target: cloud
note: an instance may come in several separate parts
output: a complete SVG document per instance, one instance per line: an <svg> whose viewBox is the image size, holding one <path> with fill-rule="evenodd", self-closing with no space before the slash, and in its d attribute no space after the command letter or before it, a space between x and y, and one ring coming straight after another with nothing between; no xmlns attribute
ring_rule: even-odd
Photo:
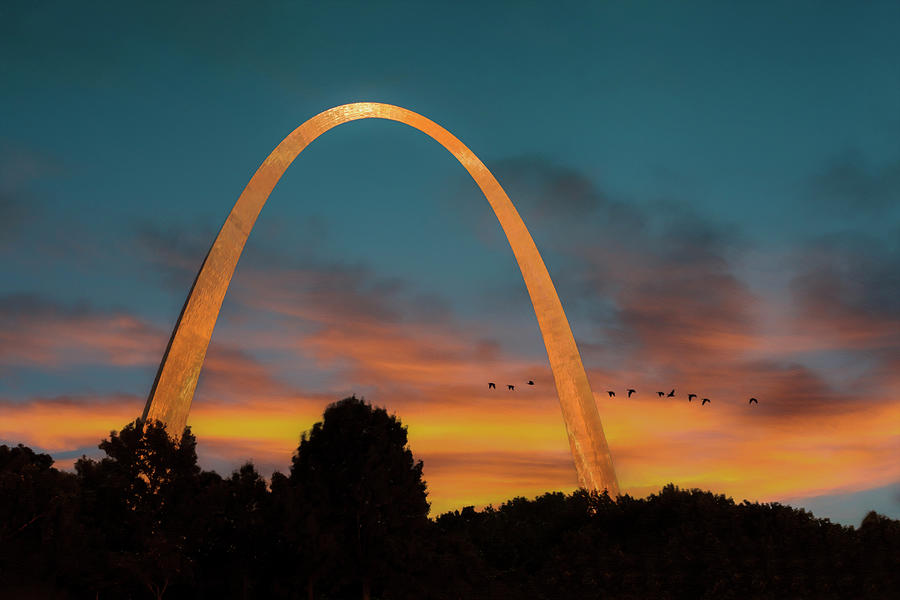
<svg viewBox="0 0 900 600"><path fill-rule="evenodd" d="M599 235L605 240L621 240L643 231L647 224L647 214L633 203L614 198L583 173L539 155L529 155L490 161L489 167L508 194L527 225L541 223L532 233L538 241L547 240L560 248L567 248L567 242L581 242ZM496 228L496 220L490 211L477 210L469 204L458 205L454 202L454 210L469 222L479 223L479 230L483 232ZM485 239L495 239L496 236L481 235Z"/></svg>
<svg viewBox="0 0 900 600"><path fill-rule="evenodd" d="M106 396L69 395L31 398L26 402L13 402L0 397L0 439L10 443L22 443L42 448L54 453L90 446L96 446L110 431L119 429L139 416L144 403L141 398L127 394L115 394Z"/></svg>
<svg viewBox="0 0 900 600"><path fill-rule="evenodd" d="M6 369L25 366L41 367L50 370L69 366L94 364L120 366L130 366L151 364L158 361L165 348L164 333L141 319L121 311L101 311L87 304L65 305L41 296L25 294L0 295L0 368Z"/></svg>
<svg viewBox="0 0 900 600"><path fill-rule="evenodd" d="M27 204L19 198L14 196L11 192L0 188L0 249L12 241L14 235L18 234L27 220L28 216Z"/></svg>
<svg viewBox="0 0 900 600"><path fill-rule="evenodd" d="M523 204L522 214L531 212L559 221L547 245L568 255L567 271L560 281L561 294L579 304L589 303L600 309L590 314L603 337L614 342L617 348L654 356L656 360L689 352L713 353L745 344L756 329L754 309L758 301L747 285L735 275L731 259L747 246L737 228L715 224L671 201L660 201L644 205L613 198L580 173L534 158L500 163L507 188L521 188L523 193L515 195L517 205Z"/></svg>
<svg viewBox="0 0 900 600"><path fill-rule="evenodd" d="M829 341L834 347L850 349L873 365L855 381L861 392L867 394L883 385L890 385L898 380L895 373L900 364L900 290L900 246L895 242L887 243L870 236L845 234L818 239L797 254L798 269L790 285L794 306L793 329L801 335Z"/></svg>
<svg viewBox="0 0 900 600"><path fill-rule="evenodd" d="M209 397L221 400L242 401L251 398L292 395L297 392L292 387L281 381L273 374L271 370L243 350L227 345L215 342L210 345L203 367L202 387L198 390L198 397L202 398Z"/></svg>
<svg viewBox="0 0 900 600"><path fill-rule="evenodd" d="M190 229L175 227L162 228L150 223L141 223L135 227L134 238L138 255L155 269L162 277L166 287L180 294L186 295L216 236L215 231L200 228Z"/></svg>
<svg viewBox="0 0 900 600"><path fill-rule="evenodd" d="M527 450L482 452L470 451L435 451L422 455L426 465L424 473L428 485L431 504L431 514L435 515L467 505L481 507L492 504L496 506L516 495L532 498L551 489L575 489L577 484L570 453L562 447L559 451L535 453Z"/></svg>
<svg viewBox="0 0 900 600"><path fill-rule="evenodd" d="M834 213L846 216L864 214L870 216L895 208L900 200L900 160L881 165L874 165L865 160L863 156L855 152L847 152L830 160L821 170L812 177L809 186L809 196L816 209L826 208Z"/></svg>
<svg viewBox="0 0 900 600"><path fill-rule="evenodd" d="M764 290L753 290L739 273L740 257L753 247L737 226L712 222L670 200L626 205L632 227L624 229L613 215L624 203L593 185L587 177L532 158L507 171L504 186L536 189L539 197L551 194L556 206L564 208L554 214L560 226L548 245L566 252L570 260L563 280L578 282L573 288L561 283L561 296L592 322L590 330L581 325L580 346L598 390L634 387L650 393L671 388L744 406L751 395L765 400L758 410L742 412L748 422L796 420L800 422L814 415L835 416L890 401L891 395L878 385L864 393L854 393L826 378L809 355L820 352L840 353L843 361L854 361L900 331L892 325L891 311L897 310L892 282L900 271L884 249L867 246L865 238L857 245L866 252L843 266L858 279L851 284L803 256L786 256L782 261L784 271L801 270L794 283L794 311ZM856 324L854 335L835 340L821 332L830 326L826 307L807 305L810 297L827 297L831 303L843 297L866 312L879 313ZM798 294L814 285L842 286L842 292ZM536 202L525 193L525 213ZM553 184L559 179L579 182L570 186ZM843 304L839 309L846 322L850 316ZM826 255L825 265L833 265L835 257ZM772 329L773 313L780 327ZM552 206L547 198L536 204ZM821 254L822 250L809 249L808 254Z"/></svg>
<svg viewBox="0 0 900 600"><path fill-rule="evenodd" d="M554 218L559 216L582 218L590 215L609 204L609 198L583 174L576 170L556 164L541 156L533 155L503 159L491 162L491 169L500 181L504 182L505 188L518 206L531 208L540 217Z"/></svg>
<svg viewBox="0 0 900 600"><path fill-rule="evenodd" d="M747 286L734 275L728 262L719 250L716 239L686 239L667 232L658 238L645 240L641 247L610 252L602 247L585 248L587 267L595 275L596 293L608 292L615 302L619 321L618 340L633 346L638 343L644 356L651 355L658 360L678 356L679 349L696 357L698 353L709 354L742 346L755 330L753 313L756 299Z"/></svg>
<svg viewBox="0 0 900 600"><path fill-rule="evenodd" d="M377 275L367 263L349 262L322 257L319 249L325 242L328 234L323 224L313 218L305 221L292 230L301 243L292 242L290 256L278 248L256 244L251 255L242 257L228 292L228 298L235 298L242 304L306 319L341 321L361 318L398 321L401 309L406 317L433 320L446 316L447 306L437 295L420 292L400 278ZM161 228L142 223L135 231L143 257L160 272L170 289L186 294L216 236L216 232L187 230L179 227ZM276 224L263 223L254 228L254 238L264 240L284 234Z"/></svg>
<svg viewBox="0 0 900 600"><path fill-rule="evenodd" d="M451 363L465 362L460 356L472 356L481 361L498 359L497 342L478 335L463 341L445 302L435 295L423 293L401 279L376 275L368 265L325 260L308 251L290 258L262 249L251 262L242 263L228 294L229 301L239 303L243 308L279 321L277 328L270 335L256 331L241 333L241 343L248 347L286 350L300 359L313 359L321 369L340 369L343 377L370 385L389 380L403 380L399 373L419 373L417 380L446 381L463 375L452 371ZM164 271L180 279L198 267L197 245L177 232L163 233L143 230L142 241Z"/></svg>
<svg viewBox="0 0 900 600"><path fill-rule="evenodd" d="M64 170L58 161L39 153L25 149L13 147L0 141L0 250L4 250L14 240L18 241L22 236L26 228L40 219L44 212L44 203L31 191L31 183L40 179L57 176Z"/></svg>
<svg viewBox="0 0 900 600"><path fill-rule="evenodd" d="M900 304L897 300L900 295L900 246L895 242L889 244L869 236L858 234L842 234L816 239L800 252L796 261L802 265L791 283L791 287L796 303L801 310L810 312L824 322L854 316L861 319L900 321Z"/></svg>

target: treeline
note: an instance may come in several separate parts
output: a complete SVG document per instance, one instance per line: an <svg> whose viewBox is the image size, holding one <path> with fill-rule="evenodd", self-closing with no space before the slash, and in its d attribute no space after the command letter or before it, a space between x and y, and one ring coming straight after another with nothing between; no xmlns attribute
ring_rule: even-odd
<svg viewBox="0 0 900 600"><path fill-rule="evenodd" d="M331 598L444 599L891 598L900 596L900 522L870 512L859 528L838 526L804 511L776 504L736 503L721 495L669 486L644 500L625 496L614 502L607 496L581 490L569 495L553 492L532 500L519 498L481 512L468 508L430 519L421 462L414 460L399 419L354 397L328 406L321 421L302 437L287 475L275 473L268 483L249 463L227 478L197 467L196 440L188 429L174 442L160 423L135 421L99 444L106 458L78 460L74 474L53 469L51 458L22 446L0 446L0 598Z"/></svg>

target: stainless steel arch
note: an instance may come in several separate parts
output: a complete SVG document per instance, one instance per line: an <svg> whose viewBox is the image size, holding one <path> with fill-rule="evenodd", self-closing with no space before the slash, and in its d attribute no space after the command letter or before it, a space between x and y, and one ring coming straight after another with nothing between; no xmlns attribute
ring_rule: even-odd
<svg viewBox="0 0 900 600"><path fill-rule="evenodd" d="M401 122L425 133L446 148L469 172L491 205L508 239L521 271L533 305L549 358L580 484L587 489L606 490L615 498L619 493L618 483L595 401L569 324L548 272L528 230L504 190L480 160L458 139L438 124L412 111L388 104L362 102L339 106L320 113L299 126L278 145L260 166L243 191L220 231L198 273L170 339L143 413L143 418L157 419L166 423L171 432L179 432L184 428L200 372L220 308L238 260L251 230L270 193L287 168L305 147L323 133L343 123L366 118L377 118Z"/></svg>

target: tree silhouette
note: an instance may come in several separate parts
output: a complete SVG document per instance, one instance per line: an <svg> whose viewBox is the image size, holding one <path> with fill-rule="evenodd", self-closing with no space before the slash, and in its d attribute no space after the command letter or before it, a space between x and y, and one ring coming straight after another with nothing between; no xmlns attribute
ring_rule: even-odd
<svg viewBox="0 0 900 600"><path fill-rule="evenodd" d="M862 521L858 531L861 544L861 554L863 561L863 569L868 573L866 591L870 595L882 595L887 598L891 592L900 590L900 521L888 518L874 511L870 511Z"/></svg>
<svg viewBox="0 0 900 600"><path fill-rule="evenodd" d="M68 560L81 540L77 533L74 519L77 490L74 476L51 467L54 461L49 455L36 453L31 449L20 444L15 447L0 445L0 597L30 597L53 596L58 588L65 585L71 564Z"/></svg>
<svg viewBox="0 0 900 600"><path fill-rule="evenodd" d="M172 584L190 580L192 562L185 532L189 531L193 520L201 511L196 502L200 487L200 470L197 465L196 442L188 427L177 441L171 438L162 422L137 420L117 432L113 431L99 446L108 456L99 461L83 458L74 465L83 491L84 512L90 524L102 534L109 554L107 563L110 568L124 570L160 600Z"/></svg>
<svg viewBox="0 0 900 600"><path fill-rule="evenodd" d="M294 521L298 541L309 549L308 595L312 596L313 587L319 579L330 576L336 593L347 595L354 586L363 599L367 600L396 584L395 574L409 574L417 561L416 544L429 525L425 483L422 478L422 461L415 461L409 448L406 429L396 417L353 396L328 406L321 422L316 423L308 434L304 434L292 461L290 480L300 518ZM320 556L320 562L310 558L309 554Z"/></svg>
<svg viewBox="0 0 900 600"><path fill-rule="evenodd" d="M200 474L200 490L194 504L203 509L194 516L186 533L189 549L188 554L192 559L194 585L202 597L225 598L243 598L270 597L268 578L272 561L277 558L278 523L271 513L271 495L268 491L266 482L249 461L243 465L227 479L210 472Z"/></svg>
<svg viewBox="0 0 900 600"><path fill-rule="evenodd" d="M53 460L49 455L36 453L31 449L20 444L12 449L5 445L0 446L0 513L5 517L0 524L0 544L5 546L12 543L15 538L27 537L34 531L38 531L41 520L46 520L59 503L60 497L57 492L62 474L52 468Z"/></svg>

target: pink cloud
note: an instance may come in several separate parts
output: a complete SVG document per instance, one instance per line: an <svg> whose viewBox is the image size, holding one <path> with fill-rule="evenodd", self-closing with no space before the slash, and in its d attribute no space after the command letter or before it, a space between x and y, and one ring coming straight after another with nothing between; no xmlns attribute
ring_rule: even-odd
<svg viewBox="0 0 900 600"><path fill-rule="evenodd" d="M7 367L31 366L52 369L74 365L94 364L120 366L130 366L152 364L157 361L165 347L165 333L138 318L123 312L103 312L87 307L65 307L34 296L18 295L0 298L0 366Z"/></svg>

